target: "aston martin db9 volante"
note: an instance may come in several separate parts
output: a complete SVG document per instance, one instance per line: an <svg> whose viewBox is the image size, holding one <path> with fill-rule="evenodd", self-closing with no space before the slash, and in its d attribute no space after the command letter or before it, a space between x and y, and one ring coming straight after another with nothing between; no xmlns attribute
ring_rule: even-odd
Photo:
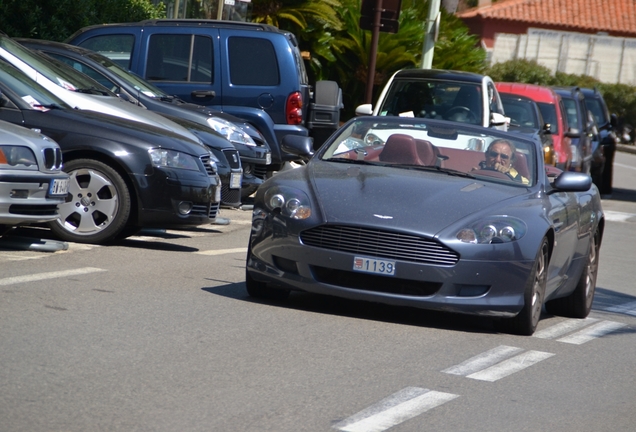
<svg viewBox="0 0 636 432"><path fill-rule="evenodd" d="M400 306L490 316L499 330L528 336L536 330L544 304L549 313L579 318L588 316L594 295L604 220L599 194L589 175L545 166L540 142L522 135L445 121L391 117L363 117L350 120L313 155L307 143L289 144L287 150L309 158L307 166L283 172L265 182L256 195L246 265L246 289L252 297L283 298L295 290Z"/></svg>

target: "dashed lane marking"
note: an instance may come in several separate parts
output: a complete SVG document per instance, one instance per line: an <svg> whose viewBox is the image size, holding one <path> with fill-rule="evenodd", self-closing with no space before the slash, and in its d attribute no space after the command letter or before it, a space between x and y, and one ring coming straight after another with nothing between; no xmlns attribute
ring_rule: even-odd
<svg viewBox="0 0 636 432"><path fill-rule="evenodd" d="M218 250L210 250L195 252L196 254L209 255L220 255L236 253L247 253L247 248L245 247L241 247L243 248L222 249Z"/></svg>
<svg viewBox="0 0 636 432"><path fill-rule="evenodd" d="M381 432L452 400L460 396L416 387L408 387L334 425L333 428L341 431L352 432Z"/></svg>
<svg viewBox="0 0 636 432"><path fill-rule="evenodd" d="M86 267L77 269L42 273L29 275L10 277L0 279L0 286L43 280L72 276L106 271L105 269Z"/></svg>
<svg viewBox="0 0 636 432"><path fill-rule="evenodd" d="M626 324L610 321L601 321L573 334L557 340L557 341L567 343L579 345L587 342L596 338L598 338L615 331L627 325Z"/></svg>
<svg viewBox="0 0 636 432"><path fill-rule="evenodd" d="M534 333L533 337L537 338L546 339L554 339L567 333L570 333L574 331L594 323L598 321L598 319L588 317L588 318L578 320L572 319L567 320L554 325L540 331Z"/></svg>
<svg viewBox="0 0 636 432"><path fill-rule="evenodd" d="M621 222L636 221L636 214L622 212L605 210L604 213L606 221Z"/></svg>
<svg viewBox="0 0 636 432"><path fill-rule="evenodd" d="M442 372L466 377L477 380L493 382L529 367L541 361L554 356L554 354L540 351L525 351L521 348L505 346L500 346L476 356L460 364L444 370Z"/></svg>
<svg viewBox="0 0 636 432"><path fill-rule="evenodd" d="M631 315L636 317L636 301L632 302L631 302L620 305L612 306L604 309L605 311Z"/></svg>

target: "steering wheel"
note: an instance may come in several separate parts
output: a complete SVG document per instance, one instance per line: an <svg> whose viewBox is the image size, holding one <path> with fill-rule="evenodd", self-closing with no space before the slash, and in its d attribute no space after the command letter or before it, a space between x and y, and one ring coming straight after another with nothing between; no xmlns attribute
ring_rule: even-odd
<svg viewBox="0 0 636 432"><path fill-rule="evenodd" d="M452 120L452 117L456 114L464 114L467 118L469 120L464 122L475 124L479 124L477 117L474 112L472 112L469 108L462 106L455 106L447 111L444 117L448 120ZM459 120L453 120L456 121L461 121Z"/></svg>

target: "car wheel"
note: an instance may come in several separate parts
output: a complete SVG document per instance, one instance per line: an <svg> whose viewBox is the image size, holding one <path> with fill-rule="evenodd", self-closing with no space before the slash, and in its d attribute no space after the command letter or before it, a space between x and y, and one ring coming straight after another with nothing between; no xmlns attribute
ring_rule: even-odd
<svg viewBox="0 0 636 432"><path fill-rule="evenodd" d="M598 227L590 241L590 246L585 267L574 291L566 297L551 300L546 303L546 310L551 314L575 318L584 318L588 316L592 306L595 290L598 269L600 246L600 231Z"/></svg>
<svg viewBox="0 0 636 432"><path fill-rule="evenodd" d="M531 274L526 284L524 292L524 306L518 315L512 318L501 319L497 324L498 329L505 332L522 335L532 335L537 327L540 317L544 300L547 280L547 270L549 258L549 247L547 239L545 237L537 254Z"/></svg>
<svg viewBox="0 0 636 432"><path fill-rule="evenodd" d="M55 221L49 223L50 230L62 240L82 243L102 243L115 239L126 225L131 211L131 199L129 190L123 179L113 168L99 161L88 159L77 159L65 163L64 169L70 176L69 193L65 203L59 206L59 218Z"/></svg>

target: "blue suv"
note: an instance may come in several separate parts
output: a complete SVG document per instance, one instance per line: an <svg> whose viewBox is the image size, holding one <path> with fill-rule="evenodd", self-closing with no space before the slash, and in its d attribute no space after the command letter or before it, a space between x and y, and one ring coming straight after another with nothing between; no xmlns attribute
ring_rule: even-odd
<svg viewBox="0 0 636 432"><path fill-rule="evenodd" d="M272 171L279 170L284 162L298 159L296 155L282 151L282 139L287 135L312 136L316 147L324 141L339 125L339 113L342 106L341 90L334 81L318 81L314 87L310 86L298 44L294 35L269 25L243 22L187 19L183 20L148 20L136 23L109 24L84 27L71 36L66 42L99 52L161 88L167 93L196 104L208 106L244 119L260 131L270 145L272 154Z"/></svg>

